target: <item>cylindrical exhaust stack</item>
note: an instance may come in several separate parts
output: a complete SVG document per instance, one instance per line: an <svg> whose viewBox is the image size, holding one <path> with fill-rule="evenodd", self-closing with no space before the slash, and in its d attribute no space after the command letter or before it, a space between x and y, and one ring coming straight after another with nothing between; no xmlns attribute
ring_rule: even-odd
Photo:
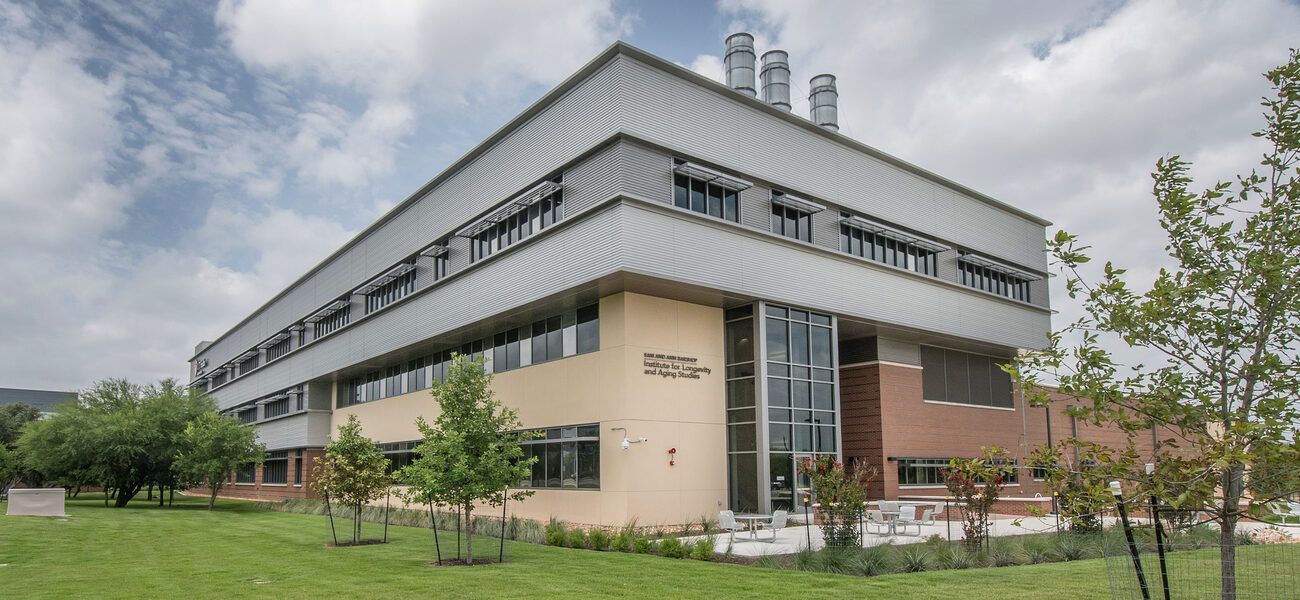
<svg viewBox="0 0 1300 600"><path fill-rule="evenodd" d="M835 76L830 74L821 74L810 79L810 119L817 125L833 131L838 131L838 95Z"/></svg>
<svg viewBox="0 0 1300 600"><path fill-rule="evenodd" d="M762 88L762 97L763 101L787 112L791 112L790 91L790 70L787 52L780 50L772 50L762 54L762 68L760 73Z"/></svg>
<svg viewBox="0 0 1300 600"><path fill-rule="evenodd" d="M736 33L729 36L726 40L725 66L726 70L726 83L731 88L751 96L757 96L755 84L755 61L756 57L753 36L747 33Z"/></svg>

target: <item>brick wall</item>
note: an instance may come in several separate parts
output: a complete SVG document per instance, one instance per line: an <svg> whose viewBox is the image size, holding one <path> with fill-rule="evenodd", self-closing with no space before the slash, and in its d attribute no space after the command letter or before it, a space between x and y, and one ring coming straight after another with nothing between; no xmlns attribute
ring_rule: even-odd
<svg viewBox="0 0 1300 600"><path fill-rule="evenodd" d="M324 453L322 449L303 450L302 485L295 485L295 451L289 451L287 484L263 484L263 470L260 466L255 469L253 484L226 483L218 497L266 501L277 501L293 498L316 498L317 496L310 488L311 475L315 457L321 457Z"/></svg>
<svg viewBox="0 0 1300 600"><path fill-rule="evenodd" d="M844 456L849 463L859 462L871 465L881 472L868 490L873 498L897 499L901 496L945 496L947 492L943 486L898 486L898 462L888 459L898 457L970 457L978 455L984 447L997 446L1006 449L1016 464L1025 465L1032 450L1047 443L1048 408L1031 407L1026 410L1017 390L1014 410L927 402L922 395L922 369L914 366L877 362L842 367L840 372L841 428ZM1080 439L1121 448L1128 438L1116 428L1092 426L1082 422L1076 424L1064 412L1069 404L1083 404L1080 400L1054 392L1051 413L1052 440L1057 443L1077 434ZM1026 468L1019 471L1019 483L1005 487L1004 497L1034 498L1048 495L1042 482L1035 482ZM1025 501L1000 502L997 511L1006 514L1026 514ZM1139 434L1136 440L1144 456L1150 455L1152 436ZM1030 503L1050 508L1050 502Z"/></svg>

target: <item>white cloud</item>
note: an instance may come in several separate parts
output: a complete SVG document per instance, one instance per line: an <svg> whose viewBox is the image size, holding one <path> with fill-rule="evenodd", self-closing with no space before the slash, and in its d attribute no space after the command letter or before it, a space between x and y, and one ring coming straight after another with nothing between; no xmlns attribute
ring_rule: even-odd
<svg viewBox="0 0 1300 600"><path fill-rule="evenodd" d="M736 18L735 25L772 42L760 44L759 53L776 46L791 52L796 114L807 115L806 82L813 73L830 72L838 75L843 133L1051 220L1095 247L1095 255L1130 267L1133 282L1148 281L1166 262L1148 175L1158 157L1173 153L1198 162L1193 172L1205 184L1254 168L1263 147L1248 134L1263 126L1257 100L1269 90L1260 73L1284 62L1300 25L1300 8L1280 1L1222 3L1143 0L1128 3L1064 4L1031 2L996 5L838 1L726 0L722 7ZM1053 281L1053 304L1063 313L1053 320L1060 325L1080 314L1067 299L1059 277Z"/></svg>

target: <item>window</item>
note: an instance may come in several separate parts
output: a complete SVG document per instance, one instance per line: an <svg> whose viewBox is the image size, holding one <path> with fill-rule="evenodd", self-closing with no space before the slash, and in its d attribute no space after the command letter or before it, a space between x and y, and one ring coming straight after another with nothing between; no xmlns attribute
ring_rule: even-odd
<svg viewBox="0 0 1300 600"><path fill-rule="evenodd" d="M275 400L264 405L264 418L271 418L289 414L291 409L290 399L287 395L285 397Z"/></svg>
<svg viewBox="0 0 1300 600"><path fill-rule="evenodd" d="M600 479L599 424L584 425L531 430L523 432L538 437L521 442L525 458L534 457L538 459L532 466L531 476L520 481L518 487L584 489L600 489Z"/></svg>
<svg viewBox="0 0 1300 600"><path fill-rule="evenodd" d="M259 366L259 357L257 351L252 351L252 355L238 363L238 372L241 377Z"/></svg>
<svg viewBox="0 0 1300 600"><path fill-rule="evenodd" d="M899 486L934 485L944 485L944 479L942 471L948 468L950 458L897 458Z"/></svg>
<svg viewBox="0 0 1300 600"><path fill-rule="evenodd" d="M967 286L1013 299L1026 302L1030 302L1030 282L1041 278L1036 276L969 253L961 253L958 258L961 283Z"/></svg>
<svg viewBox="0 0 1300 600"><path fill-rule="evenodd" d="M380 309L416 290L416 271L414 258L395 267L358 290L361 294L365 294L365 310L367 314Z"/></svg>
<svg viewBox="0 0 1300 600"><path fill-rule="evenodd" d="M478 340L368 373L351 380L340 393L340 407L353 405L426 389L435 381L444 381L455 351L472 359L486 358L485 371L499 373L565 357L599 350L599 305L592 304L523 326L502 331L482 340Z"/></svg>
<svg viewBox="0 0 1300 600"><path fill-rule="evenodd" d="M734 222L739 222L739 198L741 190L751 187L752 183L696 164L680 160L675 160L674 177L674 206Z"/></svg>
<svg viewBox="0 0 1300 600"><path fill-rule="evenodd" d="M287 484L287 476L288 458L287 451L276 451L272 452L268 452L263 463L263 484Z"/></svg>
<svg viewBox="0 0 1300 600"><path fill-rule="evenodd" d="M999 365L1010 360L928 346L920 346L922 369L923 396L926 400L1005 408L1014 408L1010 377Z"/></svg>
<svg viewBox="0 0 1300 600"><path fill-rule="evenodd" d="M303 450L297 450L295 454L294 465L294 484L298 486L302 484Z"/></svg>
<svg viewBox="0 0 1300 600"><path fill-rule="evenodd" d="M290 331L296 330L297 336L297 342L298 348L306 344L306 330L305 326L301 325L296 325L292 327L291 326Z"/></svg>
<svg viewBox="0 0 1300 600"><path fill-rule="evenodd" d="M415 447L419 445L420 441L405 441L403 442L398 442L378 444L380 452L389 462L388 467L388 473L392 473L406 466L412 464L417 455L414 451Z"/></svg>
<svg viewBox="0 0 1300 600"><path fill-rule="evenodd" d="M211 378L211 387L215 388L216 387L222 385L227 382L227 372L224 368L217 371Z"/></svg>
<svg viewBox="0 0 1300 600"><path fill-rule="evenodd" d="M257 409L253 407L247 409L243 410L238 413L241 423L246 424L257 422Z"/></svg>
<svg viewBox="0 0 1300 600"><path fill-rule="evenodd" d="M341 299L330 304L307 319L307 321L313 323L313 339L317 339L337 330L350 323L350 313L351 306L349 300Z"/></svg>
<svg viewBox="0 0 1300 600"><path fill-rule="evenodd" d="M238 468L235 473L235 483L240 484L251 484L255 482L255 463L248 463Z"/></svg>
<svg viewBox="0 0 1300 600"><path fill-rule="evenodd" d="M288 353L290 349L290 341L288 333L280 334L285 337L279 341L274 343L266 348L267 361L269 362L277 359Z"/></svg>
<svg viewBox="0 0 1300 600"><path fill-rule="evenodd" d="M931 276L937 276L938 253L947 250L947 247L843 212L841 222L841 251L852 255Z"/></svg>
<svg viewBox="0 0 1300 600"><path fill-rule="evenodd" d="M812 215L825 209L821 205L778 192L773 192L772 201L771 232L780 235L808 242L812 242Z"/></svg>
<svg viewBox="0 0 1300 600"><path fill-rule="evenodd" d="M806 475L798 474L795 466L800 460L821 455L836 456L838 447L833 353L832 316L792 308L766 305L763 313L766 351L766 380L758 382L765 387L767 427L767 452L770 494L773 509L791 510L796 502L797 494L811 493L811 483Z"/></svg>
<svg viewBox="0 0 1300 600"><path fill-rule="evenodd" d="M559 178L539 184L501 208L458 234L471 238L471 262L477 261L520 241L563 219L563 194Z"/></svg>
<svg viewBox="0 0 1300 600"><path fill-rule="evenodd" d="M724 314L725 332L727 434L729 507L733 510L750 512L758 510L757 411L755 407L755 347L754 305L746 305L727 310Z"/></svg>

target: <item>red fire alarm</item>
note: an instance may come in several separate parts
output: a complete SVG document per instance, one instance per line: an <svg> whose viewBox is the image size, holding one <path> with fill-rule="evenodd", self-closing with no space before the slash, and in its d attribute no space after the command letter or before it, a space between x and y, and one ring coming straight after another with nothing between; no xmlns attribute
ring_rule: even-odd
<svg viewBox="0 0 1300 600"><path fill-rule="evenodd" d="M670 457L669 465L670 467L675 465L675 455L677 451L675 447L671 448L667 451Z"/></svg>

